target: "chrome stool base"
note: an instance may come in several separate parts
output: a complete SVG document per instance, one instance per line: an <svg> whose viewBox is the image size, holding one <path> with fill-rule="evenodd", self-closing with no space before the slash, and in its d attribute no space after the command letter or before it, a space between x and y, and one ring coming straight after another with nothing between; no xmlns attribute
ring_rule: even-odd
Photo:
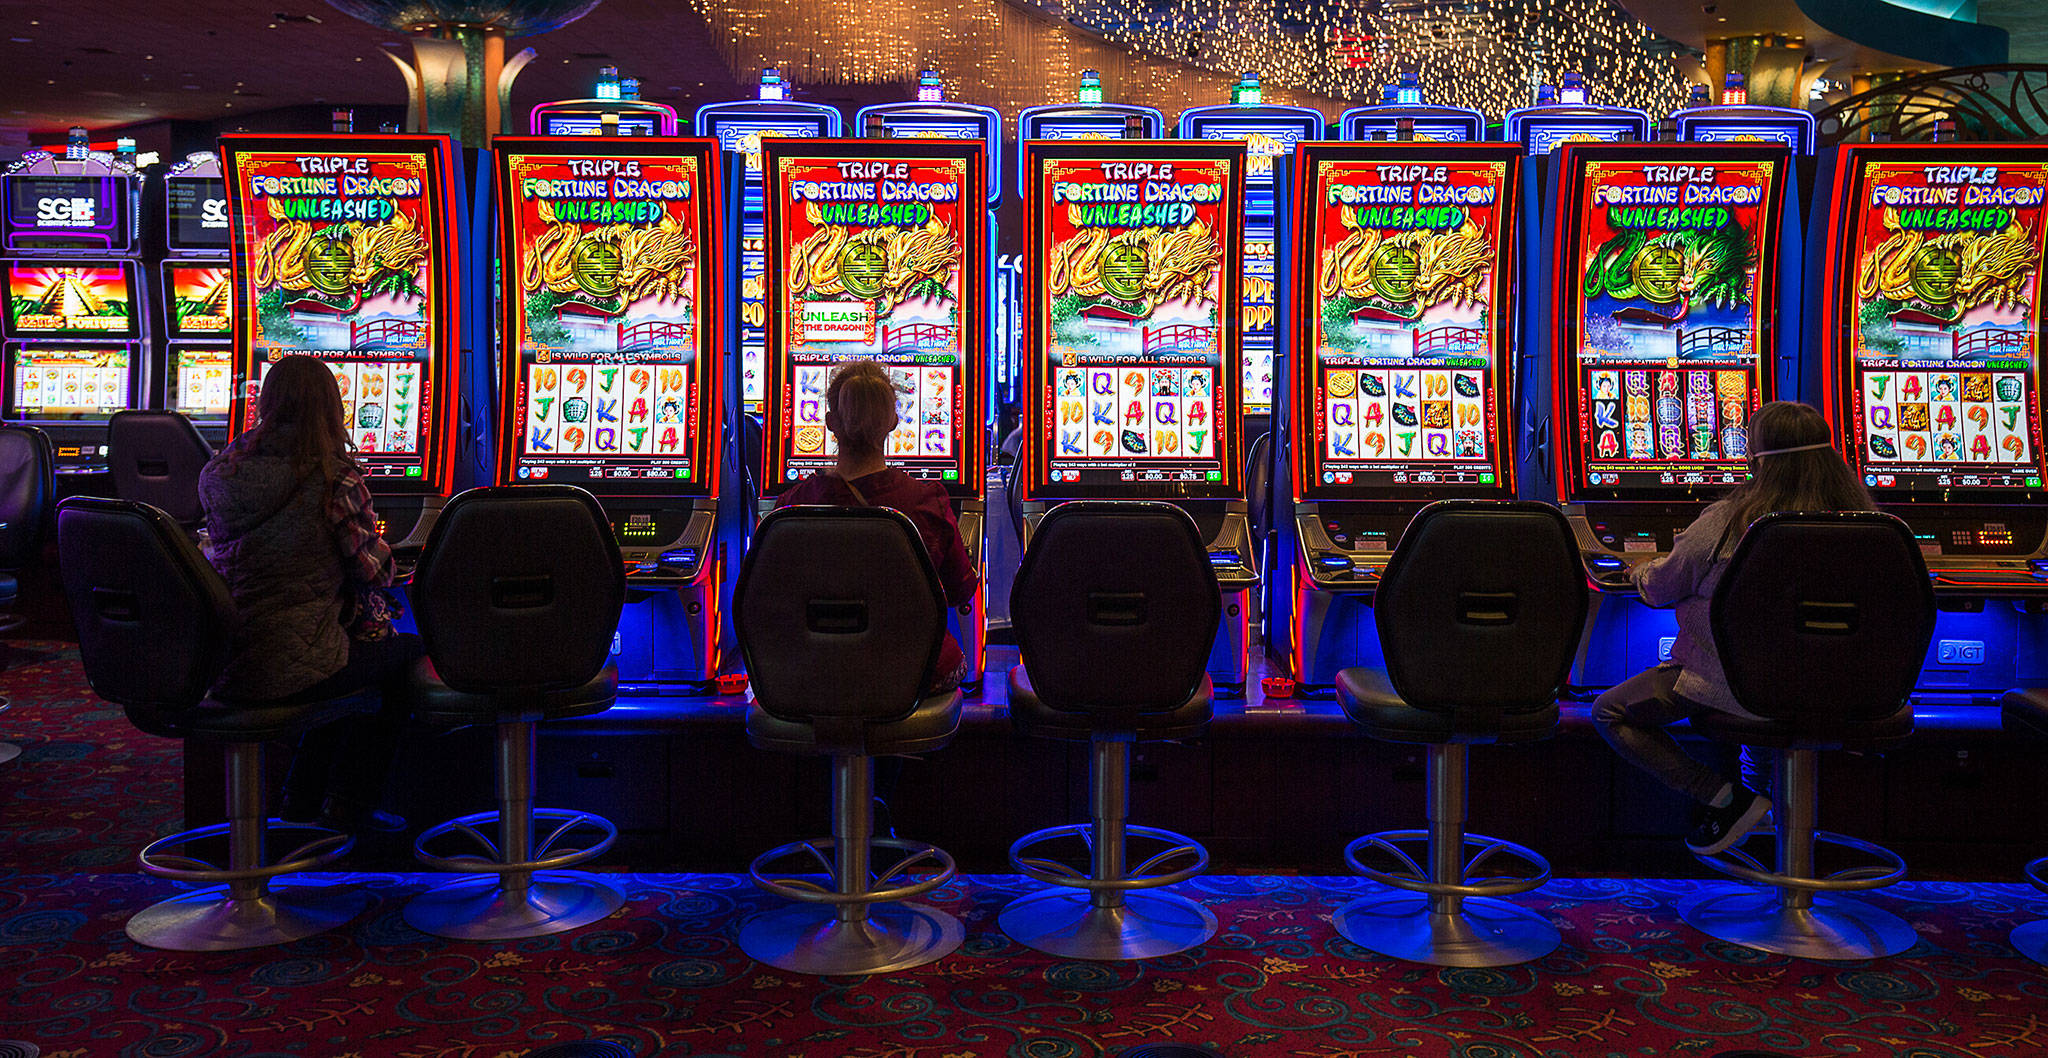
<svg viewBox="0 0 2048 1058"><path fill-rule="evenodd" d="M1175 954L1206 943L1217 930L1217 920L1205 906L1189 898L1168 892L1132 890L1123 893L1121 906L1097 907L1086 890L1054 889L1023 896L1006 905L998 917L1002 931L1018 943L1048 954L1069 958L1095 960L1134 960Z"/></svg>
<svg viewBox="0 0 2048 1058"><path fill-rule="evenodd" d="M811 903L782 906L756 915L743 925L737 942L751 959L789 972L826 976L862 975L903 970L936 961L955 951L964 940L964 925L953 915L919 903L879 903L866 906L864 920L843 921L836 906Z"/></svg>
<svg viewBox="0 0 2048 1058"><path fill-rule="evenodd" d="M1527 962L1546 956L1561 943L1561 933L1543 916L1508 901L1476 896L1462 898L1462 910L1447 913L1431 911L1427 894L1397 892L1359 897L1333 911L1332 922L1341 935L1358 946L1402 960L1449 967L1497 967Z"/></svg>
<svg viewBox="0 0 2048 1058"><path fill-rule="evenodd" d="M425 933L458 940L491 941L541 936L574 929L607 918L625 904L624 896L610 884L589 875L566 871L537 871L525 889L504 889L497 875L465 879L429 890L408 902L402 913L408 924Z"/></svg>
<svg viewBox="0 0 2048 1058"><path fill-rule="evenodd" d="M2009 939L2013 947L2023 956L2039 964L2048 965L2048 920L2041 920L2022 925L2013 930Z"/></svg>
<svg viewBox="0 0 2048 1058"><path fill-rule="evenodd" d="M231 897L227 886L216 886L177 894L134 914L125 925L126 936L137 943L155 949L190 952L228 951L272 946L320 934L349 922L368 908L372 897L353 886L300 884L270 889L252 897Z"/></svg>
<svg viewBox="0 0 2048 1058"><path fill-rule="evenodd" d="M1720 940L1760 950L1813 960L1859 960L1893 955L1913 947L1919 939L1911 925L1893 914L1853 899L1818 893L1813 894L1810 907L1786 907L1778 892L1731 885L1708 888L1680 904L1681 915L1689 925Z"/></svg>

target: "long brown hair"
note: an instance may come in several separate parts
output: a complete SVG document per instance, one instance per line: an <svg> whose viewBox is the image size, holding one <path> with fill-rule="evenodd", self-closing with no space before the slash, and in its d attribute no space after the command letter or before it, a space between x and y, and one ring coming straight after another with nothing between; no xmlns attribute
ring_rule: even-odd
<svg viewBox="0 0 2048 1058"><path fill-rule="evenodd" d="M257 424L249 432L247 445L240 447L244 457L274 433L291 429L289 455L294 473L301 478L317 472L330 487L338 467L352 463L342 401L334 373L322 362L310 356L291 355L274 362L264 375L257 399Z"/></svg>
<svg viewBox="0 0 2048 1058"><path fill-rule="evenodd" d="M1835 511L1876 509L1868 492L1832 445L1832 432L1820 412L1803 403L1776 401L1763 405L1750 420L1747 431L1749 479L1726 496L1732 514L1723 535L1720 549L1724 554L1756 518L1775 511Z"/></svg>
<svg viewBox="0 0 2048 1058"><path fill-rule="evenodd" d="M826 402L828 411L827 424L832 429L841 449L856 455L880 454L889 435L899 426L896 408L898 393L886 370L872 360L856 360L845 363L833 373L827 387Z"/></svg>

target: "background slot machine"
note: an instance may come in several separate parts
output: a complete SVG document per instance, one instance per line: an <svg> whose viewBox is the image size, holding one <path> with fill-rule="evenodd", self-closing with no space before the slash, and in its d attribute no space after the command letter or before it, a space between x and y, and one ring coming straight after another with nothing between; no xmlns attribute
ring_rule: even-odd
<svg viewBox="0 0 2048 1058"><path fill-rule="evenodd" d="M1557 190L1552 203L1555 238L1547 296L1554 316L1550 357L1555 496L1574 529L1594 592L1586 649L1572 677L1581 686L1606 686L1668 658L1676 621L1670 611L1642 607L1629 578L1629 566L1669 552L1676 536L1713 500L1747 478L1747 418L1786 389L1778 374L1797 347L1797 285L1780 281L1782 261L1799 261L1796 225L1784 205L1790 153L1781 145L1572 144L1556 155Z"/></svg>
<svg viewBox="0 0 2048 1058"><path fill-rule="evenodd" d="M55 448L60 493L85 489L77 475L106 472L106 423L116 411L144 406L144 331L148 299L141 274L140 205L141 175L127 162L89 148L84 129L73 129L61 156L39 149L29 150L0 177L0 197L5 203L4 224L0 224L0 283L4 283L5 311L0 314L0 356L4 356L4 420L37 426L48 433Z"/></svg>
<svg viewBox="0 0 2048 1058"><path fill-rule="evenodd" d="M1995 699L2004 688L2048 680L2048 582L2048 490L2044 490L2042 395L2044 229L2048 229L2048 145L1936 144L1842 144L1826 161L1823 186L1832 187L1832 212L1814 219L1820 285L1816 315L1826 407L1841 450L1883 508L1905 520L1921 544L1942 611L1921 679L1922 693Z"/></svg>
<svg viewBox="0 0 2048 1058"><path fill-rule="evenodd" d="M695 135L719 139L725 151L738 155L733 171L726 174L727 193L739 196L739 278L737 296L739 323L739 361L736 366L742 408L758 422L766 392L765 205L762 177L762 145L765 140L781 138L833 138L842 135L842 115L835 107L789 100L788 87L775 68L762 70L757 99L708 104L695 112ZM761 466L758 452L742 450L741 465L750 468Z"/></svg>
<svg viewBox="0 0 2048 1058"><path fill-rule="evenodd" d="M1817 128L1815 116L1804 110L1753 105L1748 102L1744 74L1732 72L1725 75L1723 88L1718 102L1711 100L1706 85L1693 85L1691 105L1672 114L1679 138L1686 142L1705 143L1776 142L1786 145L1796 159L1811 157L1816 150Z"/></svg>
<svg viewBox="0 0 2048 1058"><path fill-rule="evenodd" d="M234 378L232 331L234 300L230 256L230 224L226 187L217 155L202 151L173 166L159 182L162 191L148 201L160 205L165 255L156 265L157 296L150 347L149 403L154 407L187 415L216 450L225 442Z"/></svg>
<svg viewBox="0 0 2048 1058"><path fill-rule="evenodd" d="M529 112L529 131L534 135L574 137L639 136L676 136L678 129L678 115L672 106L639 99L639 81L634 78L620 78L617 66L601 67L592 98L554 101L537 105Z"/></svg>
<svg viewBox="0 0 2048 1058"><path fill-rule="evenodd" d="M1242 328L1245 365L1243 392L1247 417L1246 440L1248 448L1269 429L1276 373L1275 356L1277 324L1277 226L1282 207L1277 198L1278 170L1299 143L1322 140L1327 125L1321 111L1310 108L1263 103L1257 74L1247 73L1233 89L1231 105L1192 108L1181 113L1178 128L1181 139L1241 141L1246 147Z"/></svg>
<svg viewBox="0 0 2048 1058"><path fill-rule="evenodd" d="M1295 163L1291 312L1298 319L1281 391L1286 480L1275 518L1280 537L1275 566L1266 572L1276 604L1266 640L1300 683L1327 687L1345 665L1380 663L1379 647L1370 607L1379 576L1417 509L1444 498L1512 499L1515 495L1516 197L1522 153L1514 144L1305 144Z"/></svg>
<svg viewBox="0 0 2048 1058"><path fill-rule="evenodd" d="M1224 615L1208 671L1218 684L1242 685L1247 676L1251 595L1260 585L1245 501L1240 323L1244 144L1179 140L1071 143L1036 141L1027 144L1024 183L1027 306L1022 463L1025 539L1048 504L1067 499L1153 499L1175 503L1190 512L1204 536L1224 595Z"/></svg>
<svg viewBox="0 0 2048 1058"><path fill-rule="evenodd" d="M649 691L701 690L714 679L720 659L720 551L716 538L724 413L722 350L728 347L724 290L728 269L717 142L709 139L500 136L495 141L500 270L499 484L575 484L600 498L626 561L629 602L618 629L617 652L622 685Z"/></svg>
<svg viewBox="0 0 2048 1058"><path fill-rule="evenodd" d="M1425 103L1418 78L1412 73L1403 75L1398 85L1389 86L1388 98L1380 104L1349 109L1339 119L1338 126L1342 139L1356 142L1415 140L1429 142L1475 142L1485 139L1486 121L1478 111L1453 106Z"/></svg>
<svg viewBox="0 0 2048 1058"><path fill-rule="evenodd" d="M987 422L982 416L987 363L988 275L986 145L978 139L772 142L765 146L768 205L769 384L764 420L766 458L762 507L805 476L836 465L836 440L824 424L826 391L832 372L842 362L867 358L883 364L897 387L899 424L884 448L889 465L946 488L974 567L983 569ZM949 617L968 664L967 683L981 680L985 639L984 610L980 594ZM915 262L898 274L890 262Z"/></svg>
<svg viewBox="0 0 2048 1058"><path fill-rule="evenodd" d="M446 136L383 134L282 135L230 134L220 140L230 204L235 309L235 386L229 417L230 436L255 425L258 393L269 364L288 355L310 355L328 364L342 391L346 425L376 502L384 536L400 549L422 547L436 515L454 488L460 385L462 193L453 143Z"/></svg>

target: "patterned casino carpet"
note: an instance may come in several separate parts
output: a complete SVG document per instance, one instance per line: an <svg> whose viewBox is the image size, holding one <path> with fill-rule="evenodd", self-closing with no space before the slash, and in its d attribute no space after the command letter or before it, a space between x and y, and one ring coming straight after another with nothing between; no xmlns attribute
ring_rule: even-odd
<svg viewBox="0 0 2048 1058"><path fill-rule="evenodd" d="M968 946L934 967L865 979L808 980L753 964L733 944L738 921L771 901L732 875L614 875L630 902L613 920L568 936L493 946L426 938L405 925L398 908L425 883L419 875L359 875L321 881L365 885L379 897L371 911L341 932L265 952L194 956L139 949L121 933L126 914L173 889L133 873L132 850L174 823L175 744L135 734L85 691L73 658L44 643L40 656L0 676L16 708L0 715L0 734L28 751L0 771L0 1039L32 1040L46 1057L225 1055L387 1058L514 1058L561 1041L610 1038L644 1055L744 1055L864 1058L1044 1058L1120 1054L1163 1041L1206 1044L1229 1056L1392 1056L1612 1058L1767 1050L1796 1055L1997 1058L2048 1053L2048 971L2016 957L2004 939L2014 922L2048 916L2048 898L2020 886L1901 885L1874 899L1916 923L1924 940L1907 955L1864 965L1797 962L1712 942L1684 926L1673 909L1695 882L1556 881L1529 899L1565 928L1566 945L1540 963L1498 971L1443 971L1397 963L1352 947L1329 928L1328 910L1368 886L1351 878L1213 877L1188 889L1211 905L1223 927L1214 942L1187 955L1138 965L1068 963L1020 950L994 927L996 910L1021 887L1016 878L976 877L939 891L934 901L967 919Z"/></svg>

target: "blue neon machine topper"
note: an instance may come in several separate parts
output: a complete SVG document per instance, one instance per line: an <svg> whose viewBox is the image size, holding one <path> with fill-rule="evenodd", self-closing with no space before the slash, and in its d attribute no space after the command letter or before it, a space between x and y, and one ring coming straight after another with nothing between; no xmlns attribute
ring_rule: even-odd
<svg viewBox="0 0 2048 1058"><path fill-rule="evenodd" d="M1231 105L1192 108L1180 114L1178 132L1183 139L1236 140L1247 144L1242 327L1244 339L1244 403L1247 414L1268 414L1273 404L1277 310L1276 299L1276 169L1280 158L1292 156L1298 143L1322 140L1327 125L1321 112L1312 108L1263 103L1258 75L1248 72L1233 89Z"/></svg>
<svg viewBox="0 0 2048 1058"><path fill-rule="evenodd" d="M1505 117L1505 139L1521 144L1532 157L1546 155L1567 142L1616 142L1649 140L1652 122L1646 112L1630 108L1594 105L1588 101L1588 90L1580 73L1567 71L1557 87L1541 86L1536 106L1508 111Z"/></svg>
<svg viewBox="0 0 2048 1058"><path fill-rule="evenodd" d="M593 96L587 99L563 100L539 104L529 114L529 131L535 135L566 136L675 136L680 125L674 107L639 99L640 81L635 78L620 78L617 66L601 67Z"/></svg>
<svg viewBox="0 0 2048 1058"><path fill-rule="evenodd" d="M777 69L767 68L761 74L757 99L705 104L694 113L695 135L716 137L727 151L744 157L744 169L726 184L741 196L740 266L740 393L745 410L757 413L765 396L766 375L764 203L762 179L761 141L765 138L836 138L842 134L843 118L837 107L789 100L788 87Z"/></svg>
<svg viewBox="0 0 2048 1058"><path fill-rule="evenodd" d="M1157 139L1164 135L1165 121L1162 112L1153 107L1103 103L1103 89L1098 71L1084 70L1074 103L1044 105L1026 108L1018 113L1017 162L1019 174L1024 173L1026 144L1034 140L1110 139Z"/></svg>
<svg viewBox="0 0 2048 1058"><path fill-rule="evenodd" d="M1397 85L1387 85L1382 103L1349 109L1339 119L1340 138L1356 142L1412 140L1426 142L1473 142L1485 139L1485 118L1480 112L1466 108L1425 102L1417 74L1405 73Z"/></svg>
<svg viewBox="0 0 2048 1058"><path fill-rule="evenodd" d="M1796 156L1812 155L1816 148L1817 121L1811 113L1798 109L1752 105L1748 102L1744 74L1733 72L1726 75L1719 105L1709 103L1707 85L1693 85L1691 105L1672 114L1680 140L1701 143L1738 142L1777 142L1787 145Z"/></svg>

